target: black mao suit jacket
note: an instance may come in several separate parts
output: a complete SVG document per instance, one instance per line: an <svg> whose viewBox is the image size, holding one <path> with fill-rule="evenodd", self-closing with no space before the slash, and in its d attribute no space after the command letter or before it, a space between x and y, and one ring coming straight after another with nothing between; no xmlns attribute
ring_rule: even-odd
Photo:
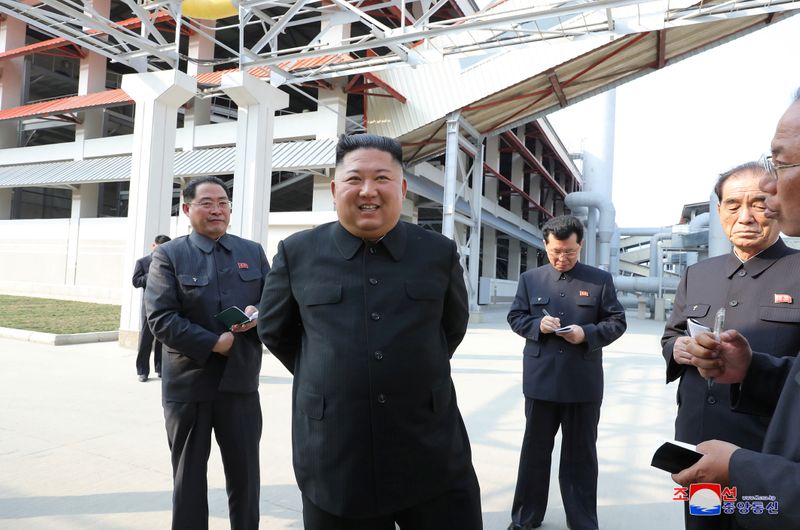
<svg viewBox="0 0 800 530"><path fill-rule="evenodd" d="M608 272L577 262L574 268L562 275L549 263L521 274L516 295L508 315L508 321L513 331L526 338L523 363L523 393L527 398L565 403L602 401L603 392L602 348L610 344L622 335L626 328L624 309L617 298L612 278ZM586 340L580 344L571 344L555 334L542 334L539 327L544 314L543 310L560 319L562 326L577 324L583 328Z"/></svg>
<svg viewBox="0 0 800 530"><path fill-rule="evenodd" d="M164 400L184 402L214 400L220 392L248 393L257 391L262 355L262 348L255 329L237 334L228 358L211 352L220 335L226 331L225 325L213 316L234 304L241 308L258 303L269 266L261 244L226 233L216 242L193 231L189 236L179 237L157 247L153 253L144 299L149 323L156 339L163 343L162 384Z"/></svg>
<svg viewBox="0 0 800 530"><path fill-rule="evenodd" d="M458 409L450 371L450 358L466 332L468 309L463 274L454 243L439 234L401 221L377 244L367 243L349 233L337 221L290 236L279 245L259 308L258 330L263 343L294 374L293 397L293 435L294 469L300 489L316 506L341 517L371 517L391 513L429 500L474 477L468 438Z"/></svg>
<svg viewBox="0 0 800 530"><path fill-rule="evenodd" d="M666 364L666 379L668 383L680 378L677 394L678 412L675 424L676 439L693 444L712 439L721 439L749 449L761 449L770 416L738 414L731 411L730 386L716 383L710 389L695 367L675 363L672 352L676 339L686 333L688 317L712 329L717 309L726 307L725 329L735 329L745 336L753 349L777 356L795 356L800 348L800 276L793 274L800 266L800 253L788 247L780 240L743 264L733 252L704 260L688 268L681 280L670 317L661 340Z"/></svg>

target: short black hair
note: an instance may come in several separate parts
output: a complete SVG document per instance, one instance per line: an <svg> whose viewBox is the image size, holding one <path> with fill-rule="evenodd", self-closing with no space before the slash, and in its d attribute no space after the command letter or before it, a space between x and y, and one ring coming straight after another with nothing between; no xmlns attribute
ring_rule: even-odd
<svg viewBox="0 0 800 530"><path fill-rule="evenodd" d="M163 234L160 234L155 237L154 242L154 243L159 245L167 242L171 240L172 239L168 236Z"/></svg>
<svg viewBox="0 0 800 530"><path fill-rule="evenodd" d="M191 202L195 196L197 187L203 184L209 183L221 186L230 200L230 193L224 181L215 176L204 176L202 177L194 178L187 184L183 191L183 198L185 203Z"/></svg>
<svg viewBox="0 0 800 530"><path fill-rule="evenodd" d="M582 243L584 232L583 224L576 217L569 215L562 215L551 218L543 225L542 230L543 237L546 243L550 234L554 235L555 239L560 240L568 239L572 234L576 235L577 243Z"/></svg>
<svg viewBox="0 0 800 530"><path fill-rule="evenodd" d="M752 172L758 174L767 174L767 169L759 162L753 161L749 161L734 167L720 174L714 188L714 192L719 200L722 201L722 190L725 182L731 177L744 172Z"/></svg>
<svg viewBox="0 0 800 530"><path fill-rule="evenodd" d="M371 134L355 134L351 135L342 135L340 138L336 148L336 165L338 166L347 154L358 149L375 149L389 153L398 164L403 168L403 157L402 148L399 142L394 139L382 136Z"/></svg>

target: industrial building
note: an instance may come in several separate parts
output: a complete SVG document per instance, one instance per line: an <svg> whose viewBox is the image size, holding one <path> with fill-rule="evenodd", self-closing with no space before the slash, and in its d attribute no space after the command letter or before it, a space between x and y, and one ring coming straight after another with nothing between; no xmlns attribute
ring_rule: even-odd
<svg viewBox="0 0 800 530"><path fill-rule="evenodd" d="M613 148L614 87L797 13L797 2L693 3L655 4L621 0L571 1L549 4L518 0L477 3L473 0L392 0L220 1L46 0L29 2L0 0L0 292L122 304L120 342L130 344L138 332L140 294L129 284L134 260L146 253L155 234L183 235L189 223L180 213L180 189L189 178L215 174L231 184L234 207L230 232L262 242L271 258L279 240L292 233L336 219L329 187L338 135L364 130L398 139L403 144L409 190L402 217L453 237L460 248L473 312L479 315L480 305L512 297L520 272L543 262L540 225L550 217L570 211L583 218L588 229L583 261L611 270L627 301L663 313L665 294L674 289L682 268L708 253L709 214L693 215L680 227L617 229L611 199ZM593 141L575 163L546 117L549 113L601 93L606 101L608 134Z"/></svg>

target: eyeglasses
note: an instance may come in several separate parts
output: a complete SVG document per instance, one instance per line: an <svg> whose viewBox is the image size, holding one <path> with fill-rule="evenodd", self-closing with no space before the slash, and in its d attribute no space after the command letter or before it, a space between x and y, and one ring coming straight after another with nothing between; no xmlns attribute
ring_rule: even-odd
<svg viewBox="0 0 800 530"><path fill-rule="evenodd" d="M227 210L231 208L233 202L226 200L222 200L217 202L208 200L197 202L193 202L187 203L193 206L195 206L204 210L211 210L217 208L221 210Z"/></svg>
<svg viewBox="0 0 800 530"><path fill-rule="evenodd" d="M772 156L764 156L761 160L762 165L769 173L772 178L776 180L778 179L778 171L791 168L800 167L800 163L788 164L774 164Z"/></svg>
<svg viewBox="0 0 800 530"><path fill-rule="evenodd" d="M579 251L577 250L568 250L564 251L560 250L547 250L548 253L555 257L559 257L563 256L569 258L575 257Z"/></svg>

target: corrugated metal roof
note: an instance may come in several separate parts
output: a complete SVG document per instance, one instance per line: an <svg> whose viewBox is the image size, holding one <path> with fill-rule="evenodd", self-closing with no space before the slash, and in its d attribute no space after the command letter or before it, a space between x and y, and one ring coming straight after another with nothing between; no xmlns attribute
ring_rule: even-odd
<svg viewBox="0 0 800 530"><path fill-rule="evenodd" d="M125 156L107 157L81 160L10 166L0 166L0 188L39 186L63 186L87 183L116 182L129 180L131 172L131 155ZM276 143L273 149L273 171L297 171L335 167L336 138L318 140ZM235 165L235 147L203 149L176 153L174 165L174 173L176 177L194 177L208 175L233 174Z"/></svg>
<svg viewBox="0 0 800 530"><path fill-rule="evenodd" d="M40 53L52 49L69 46L79 46L63 37L57 38L49 39L10 50L0 53L0 59L8 59L36 53ZM132 29L141 26L141 19L137 17L133 17L116 23L117 26ZM167 20L173 20L172 16L168 13L164 11L160 11L154 16L150 15L154 23L158 23ZM90 29L85 33L94 35L101 32Z"/></svg>
<svg viewBox="0 0 800 530"><path fill-rule="evenodd" d="M290 72L295 72L303 70L316 68L330 64L338 64L353 61L352 57L347 54L341 54L339 55L329 55L318 57L307 58L294 61L287 61L278 64L278 68ZM226 73L230 73L238 71L238 69L225 69L196 75L197 82L202 85L217 86L221 84L221 76ZM259 78L269 78L269 67L254 67L245 71Z"/></svg>
<svg viewBox="0 0 800 530"><path fill-rule="evenodd" d="M49 116L69 113L92 108L118 106L134 102L122 89L114 89L90 94L56 99L0 110L0 121L14 119L20 119L41 116Z"/></svg>
<svg viewBox="0 0 800 530"><path fill-rule="evenodd" d="M396 69L382 72L383 78L399 91L410 96L405 106L390 98L368 97L368 131L398 138L404 147L404 158L410 162L428 159L444 152L446 116L459 109L463 118L482 133L497 133L533 120L562 108L554 83L558 84L568 104L577 102L710 48L752 32L776 21L797 14L800 10L729 18L699 24L670 26L663 29L624 35L608 43L608 33L591 34L570 42L559 41L557 47L545 40L526 47L504 50L478 67L461 70L456 61L447 59L441 64L422 65L414 69Z"/></svg>

